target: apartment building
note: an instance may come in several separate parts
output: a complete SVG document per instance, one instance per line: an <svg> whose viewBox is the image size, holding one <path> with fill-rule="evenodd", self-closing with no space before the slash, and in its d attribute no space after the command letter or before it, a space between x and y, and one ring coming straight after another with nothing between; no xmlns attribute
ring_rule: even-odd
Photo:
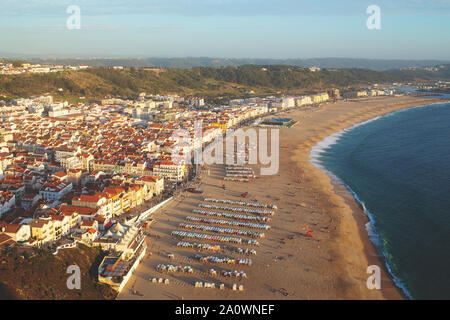
<svg viewBox="0 0 450 320"><path fill-rule="evenodd" d="M86 212L86 216L90 218L93 215L97 214L102 214L109 218L113 216L112 206L110 202L107 195L103 193L97 193L92 195L83 194L78 197L72 198L72 205L75 207L95 209L96 210L89 210ZM80 216L85 214L79 212Z"/></svg>
<svg viewBox="0 0 450 320"><path fill-rule="evenodd" d="M158 164L155 164L153 168L153 172L154 176L163 178L166 180L170 181L179 182L183 180L185 176L186 167L184 163L182 163L178 164L171 161L162 161Z"/></svg>
<svg viewBox="0 0 450 320"><path fill-rule="evenodd" d="M47 200L58 200L60 199L72 190L72 183L68 182L60 181L52 181L44 184L39 192L40 195L42 199Z"/></svg>
<svg viewBox="0 0 450 320"><path fill-rule="evenodd" d="M58 240L62 237L69 235L71 232L71 217L66 215L51 215L51 219L53 223L54 227L55 235L55 239Z"/></svg>

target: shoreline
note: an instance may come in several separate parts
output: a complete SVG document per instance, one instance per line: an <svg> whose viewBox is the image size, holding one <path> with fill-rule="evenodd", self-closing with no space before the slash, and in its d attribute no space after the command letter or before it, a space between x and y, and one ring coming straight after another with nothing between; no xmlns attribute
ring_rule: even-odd
<svg viewBox="0 0 450 320"><path fill-rule="evenodd" d="M448 100L438 98L434 99L430 99L426 101L421 100L419 104L416 103L398 106L378 114L373 117L359 121L337 131L327 136L311 147L309 151L309 160L317 169L322 171L328 176L335 195L343 198L346 204L352 211L352 216L356 225L358 226L360 239L362 241L366 258L369 263L381 262L381 269L382 277L389 277L389 291L392 291L390 287L394 288L399 297L394 292L382 292L383 299L411 299L404 284L390 271L389 265L384 252L382 248L377 246L371 239L371 234L366 226L375 227L369 212L363 207L363 203L355 192L332 172L327 169L321 162L320 157L323 150L337 143L344 134L360 126L404 110L421 107L426 107L430 105L448 102ZM375 230L375 237L381 237ZM327 139L331 140L328 143Z"/></svg>
<svg viewBox="0 0 450 320"><path fill-rule="evenodd" d="M202 195L184 193L153 216L154 222L148 232L147 242L149 253L117 299L165 300L169 299L182 300L187 297L191 300L316 300L361 299L371 300L404 298L390 277L367 234L365 228L368 218L349 191L343 185L335 184L325 171L318 169L310 160L311 148L327 137L343 129L377 116L410 107L442 101L438 99L407 97L379 97L346 102L342 101L325 105L320 108L303 108L283 112L276 116L291 117L299 122L296 127L280 129L279 173L269 176L261 176L247 183L225 182L226 190L222 189L224 173L224 165L212 165L202 171L201 181ZM244 270L249 278L241 281L245 288L244 292L234 292L228 288L237 280L211 277L205 271L212 267L201 263L192 257L200 251L177 247L177 240L171 236L171 232L177 229L205 198L211 197L219 199L241 200L243 192L249 192L248 201L256 200L266 204L274 204L279 208L270 223L271 228L256 249L258 255L252 256L253 266L239 266L239 270ZM382 281L382 290L367 290L367 265L380 265ZM195 272L191 275L159 273L156 267L161 264L191 265ZM195 281L220 281L226 284L226 290L203 289L194 287ZM170 279L170 285L163 286L149 282L150 277L161 277ZM229 270L230 266L214 265L215 270ZM261 165L249 165L259 176ZM237 253L225 251L224 256L238 257ZM143 293L142 297L131 294L134 290ZM173 253L176 257L168 260L167 253ZM312 237L305 236L308 230L312 231Z"/></svg>
<svg viewBox="0 0 450 320"><path fill-rule="evenodd" d="M381 272L385 274L390 280L390 285L397 289L397 293L401 296L402 299L411 299L406 292L405 294L406 288L402 288L403 283L397 284L394 274L390 271L388 262L384 253L383 249L376 244L371 239L371 234L367 226L373 228L374 226L370 213L363 207L363 203L359 198L358 194L354 191L340 179L331 172L323 167L318 169L325 171L329 175L333 185L335 194L344 191L349 193L348 197L344 197L345 203L353 210L353 217L358 226L360 233L360 237L364 244L367 260L371 263L377 265L381 260ZM381 240L380 236L376 230L374 235L376 238ZM388 300L393 296L387 295L383 297Z"/></svg>
<svg viewBox="0 0 450 320"><path fill-rule="evenodd" d="M393 284L398 290L403 299L413 299L407 289L405 284L392 272L388 261L382 246L371 239L374 236L378 241L382 240L376 229L375 223L373 219L373 214L364 207L364 203L360 198L358 194L354 191L331 171L324 166L321 160L321 153L328 148L338 143L342 136L358 127L383 118L390 115L407 110L431 106L442 102L433 103L408 107L390 112L355 124L349 127L343 129L327 137L311 148L310 157L310 161L319 169L326 172L331 179L336 192L339 192L339 188L345 188L351 195L358 208L354 208L363 212L365 217L359 217L355 214L356 219L361 231L361 237L363 240L368 236L369 242L367 245L367 251L375 250L379 259L383 262L383 271L389 275ZM356 205L347 199L347 203L350 207Z"/></svg>

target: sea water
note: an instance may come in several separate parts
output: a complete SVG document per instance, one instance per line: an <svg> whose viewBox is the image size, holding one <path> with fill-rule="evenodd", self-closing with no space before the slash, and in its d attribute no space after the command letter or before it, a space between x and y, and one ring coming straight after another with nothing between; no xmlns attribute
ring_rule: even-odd
<svg viewBox="0 0 450 320"><path fill-rule="evenodd" d="M361 123L329 137L312 149L311 158L314 163L340 179L354 195L369 217L370 222L367 226L370 238L378 248L380 256L388 268L395 282L408 297L415 299L450 299L450 108L450 103L439 103L399 111Z"/></svg>

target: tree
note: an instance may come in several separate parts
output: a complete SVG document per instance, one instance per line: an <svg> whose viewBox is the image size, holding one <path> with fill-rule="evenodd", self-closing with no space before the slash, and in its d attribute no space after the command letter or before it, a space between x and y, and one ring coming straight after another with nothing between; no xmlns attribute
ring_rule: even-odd
<svg viewBox="0 0 450 320"><path fill-rule="evenodd" d="M22 66L23 62L21 61L15 60L17 61L13 61L12 64L14 68L17 68Z"/></svg>

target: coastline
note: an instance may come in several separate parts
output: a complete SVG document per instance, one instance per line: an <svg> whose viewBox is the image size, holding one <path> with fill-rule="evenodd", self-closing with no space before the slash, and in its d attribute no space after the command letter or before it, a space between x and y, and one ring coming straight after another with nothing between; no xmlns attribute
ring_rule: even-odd
<svg viewBox="0 0 450 320"><path fill-rule="evenodd" d="M280 300L304 300L368 299L372 300L405 298L393 282L369 237L365 227L368 218L345 186L336 182L323 170L316 167L310 160L311 148L328 136L366 120L405 108L443 101L439 99L408 97L377 97L347 102L343 101L324 105L320 108L305 108L287 111L276 116L293 118L299 122L294 128L280 128L279 173L269 176L261 176L247 183L226 182L226 191L222 188L224 173L224 165L212 165L202 172L202 195L184 193L153 216L154 222L148 232L147 242L149 253L117 299L164 300L168 299L211 300ZM221 199L242 200L241 194L248 191L250 201L254 199L267 204L274 204L279 208L270 223L271 228L256 249L258 255L252 256L253 266L239 266L239 270L244 270L249 278L242 281L245 288L243 292L225 291L196 288L192 285L196 281L222 281L228 289L237 280L220 278L213 278L204 272L212 267L218 270L231 268L218 265L208 266L192 258L198 251L176 247L178 240L170 236L206 196ZM172 263L191 266L196 272L191 275L159 273L156 269L157 265ZM368 290L366 284L368 276L366 272L368 265L380 265L382 290ZM148 283L150 277L161 277L170 279L170 285L164 286ZM251 165L252 169L259 176L261 165ZM166 253L173 253L176 258L168 260ZM306 237L306 230L312 231L312 237ZM132 295L133 290L140 292L142 296ZM226 256L238 256L231 252L225 252Z"/></svg>
<svg viewBox="0 0 450 320"><path fill-rule="evenodd" d="M383 252L370 238L371 235L368 228L373 226L371 220L370 213L366 212L357 194L353 191L331 172L326 169L320 162L320 153L322 149L334 144L339 140L341 135L357 127L402 110L418 107L423 107L435 103L445 102L444 99L422 99L404 104L395 105L379 110L382 112L368 113L367 117L358 117L354 124L351 120L346 127L337 126L337 131L320 140L315 144L311 145L309 151L309 161L314 165L316 169L327 175L328 179L322 179L321 182L325 190L334 194L333 196L340 197L345 203L344 210L351 210L351 215L353 222L359 231L359 239L362 245L363 251L368 265L379 265L381 270L382 284L381 294L383 299L409 299L408 294L403 291L407 289L401 288L401 283L397 283L394 279L394 275L390 272L389 267ZM341 229L351 228L351 221L341 216L340 227ZM351 268L342 266L345 270L348 278L350 278ZM336 250L342 254L349 251L338 246ZM361 298L363 296L350 294L349 299ZM338 241L342 238L342 234L337 236ZM301 168L305 165L298 161ZM306 149L300 149L302 153ZM332 192L330 189L330 184L332 187Z"/></svg>
<svg viewBox="0 0 450 320"><path fill-rule="evenodd" d="M407 110L426 107L441 103L442 101L437 102L424 105L413 106L397 110L366 120L343 129L329 136L311 148L310 156L310 160L318 169L325 171L332 181L335 193L342 192L343 188L347 190L351 195L351 199L345 199L348 205L352 207L353 211L356 213L361 209L365 216L363 217L355 213L354 218L356 219L361 231L361 238L365 241L368 236L370 241L366 245L368 254L375 249L377 256L383 263L382 267L384 272L389 274L393 284L397 287L399 294L405 299L414 299L408 291L405 285L392 271L380 242L382 241L374 223L373 214L366 209L363 202L359 197L357 193L353 190L332 172L325 167L321 159L321 153L333 145L338 143L342 136L347 133L358 127L383 118L390 115Z"/></svg>

